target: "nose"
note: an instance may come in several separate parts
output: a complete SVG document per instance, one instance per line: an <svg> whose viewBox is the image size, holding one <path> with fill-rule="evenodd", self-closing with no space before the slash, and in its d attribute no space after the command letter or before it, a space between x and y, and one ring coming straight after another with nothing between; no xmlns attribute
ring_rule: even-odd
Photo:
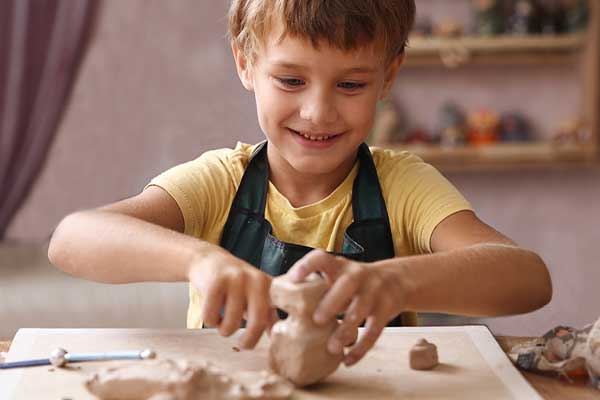
<svg viewBox="0 0 600 400"><path fill-rule="evenodd" d="M316 89L310 93L309 93L303 101L300 111L300 118L307 121L316 126L324 126L335 123L339 116L335 102L334 94L329 94L326 90Z"/></svg>

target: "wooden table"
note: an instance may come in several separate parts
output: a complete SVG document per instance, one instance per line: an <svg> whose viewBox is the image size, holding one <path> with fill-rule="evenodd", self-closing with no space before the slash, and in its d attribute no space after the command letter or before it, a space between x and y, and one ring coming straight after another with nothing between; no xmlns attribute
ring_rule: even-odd
<svg viewBox="0 0 600 400"><path fill-rule="evenodd" d="M538 392L544 399L552 400L565 399L578 399L576 400L600 399L600 391L594 389L587 386L582 382L569 383L555 378L538 375L526 372L521 372L525 378ZM500 336L496 338L504 351L512 346L530 339L523 337L512 337ZM11 341L0 341L0 351L8 351Z"/></svg>

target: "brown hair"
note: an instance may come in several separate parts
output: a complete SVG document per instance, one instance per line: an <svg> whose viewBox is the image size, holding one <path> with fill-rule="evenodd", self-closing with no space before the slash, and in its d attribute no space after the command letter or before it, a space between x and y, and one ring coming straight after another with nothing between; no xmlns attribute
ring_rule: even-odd
<svg viewBox="0 0 600 400"><path fill-rule="evenodd" d="M280 41L287 35L309 39L316 48L320 40L325 40L331 45L345 51L353 50L379 39L384 50L386 63L391 62L395 57L403 52L415 17L415 0L233 0L229 12L229 36L243 53L252 59L277 19L282 22L284 31Z"/></svg>

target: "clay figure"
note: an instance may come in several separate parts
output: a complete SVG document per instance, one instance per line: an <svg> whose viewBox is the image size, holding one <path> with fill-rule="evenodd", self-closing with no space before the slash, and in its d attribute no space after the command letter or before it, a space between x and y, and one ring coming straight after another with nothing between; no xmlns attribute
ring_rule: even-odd
<svg viewBox="0 0 600 400"><path fill-rule="evenodd" d="M285 275L273 279L270 294L273 305L287 312L288 316L285 320L279 321L273 326L270 337L269 359L270 367L278 374L286 378L299 387L315 383L325 378L337 369L343 358L343 354L330 354L327 349L327 341L338 325L337 319L333 318L330 322L324 325L318 325L313 322L313 314L321 299L328 289L328 285L326 281L316 274L312 274L303 282L297 283L293 282Z"/></svg>
<svg viewBox="0 0 600 400"><path fill-rule="evenodd" d="M409 356L409 362L410 368L417 370L427 370L436 367L439 363L437 349L437 347L423 338L422 338L411 348Z"/></svg>
<svg viewBox="0 0 600 400"><path fill-rule="evenodd" d="M182 360L157 360L140 363L132 362L104 368L92 375L85 383L87 390L101 399L120 400L198 400L207 399L244 400L281 400L289 398L293 392L293 386L283 378L266 371L254 372L242 372L229 376L211 363L202 360L193 362Z"/></svg>

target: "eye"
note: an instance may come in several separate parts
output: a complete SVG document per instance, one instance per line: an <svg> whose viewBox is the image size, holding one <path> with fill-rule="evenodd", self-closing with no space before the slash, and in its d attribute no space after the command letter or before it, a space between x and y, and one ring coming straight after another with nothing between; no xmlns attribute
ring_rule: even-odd
<svg viewBox="0 0 600 400"><path fill-rule="evenodd" d="M346 81L348 82L340 82L337 86L343 89L352 91L353 90L361 89L365 87L367 85L365 84L366 83Z"/></svg>
<svg viewBox="0 0 600 400"><path fill-rule="evenodd" d="M304 85L305 83L303 80L295 78L276 78L281 84L287 87L294 88L296 88Z"/></svg>

